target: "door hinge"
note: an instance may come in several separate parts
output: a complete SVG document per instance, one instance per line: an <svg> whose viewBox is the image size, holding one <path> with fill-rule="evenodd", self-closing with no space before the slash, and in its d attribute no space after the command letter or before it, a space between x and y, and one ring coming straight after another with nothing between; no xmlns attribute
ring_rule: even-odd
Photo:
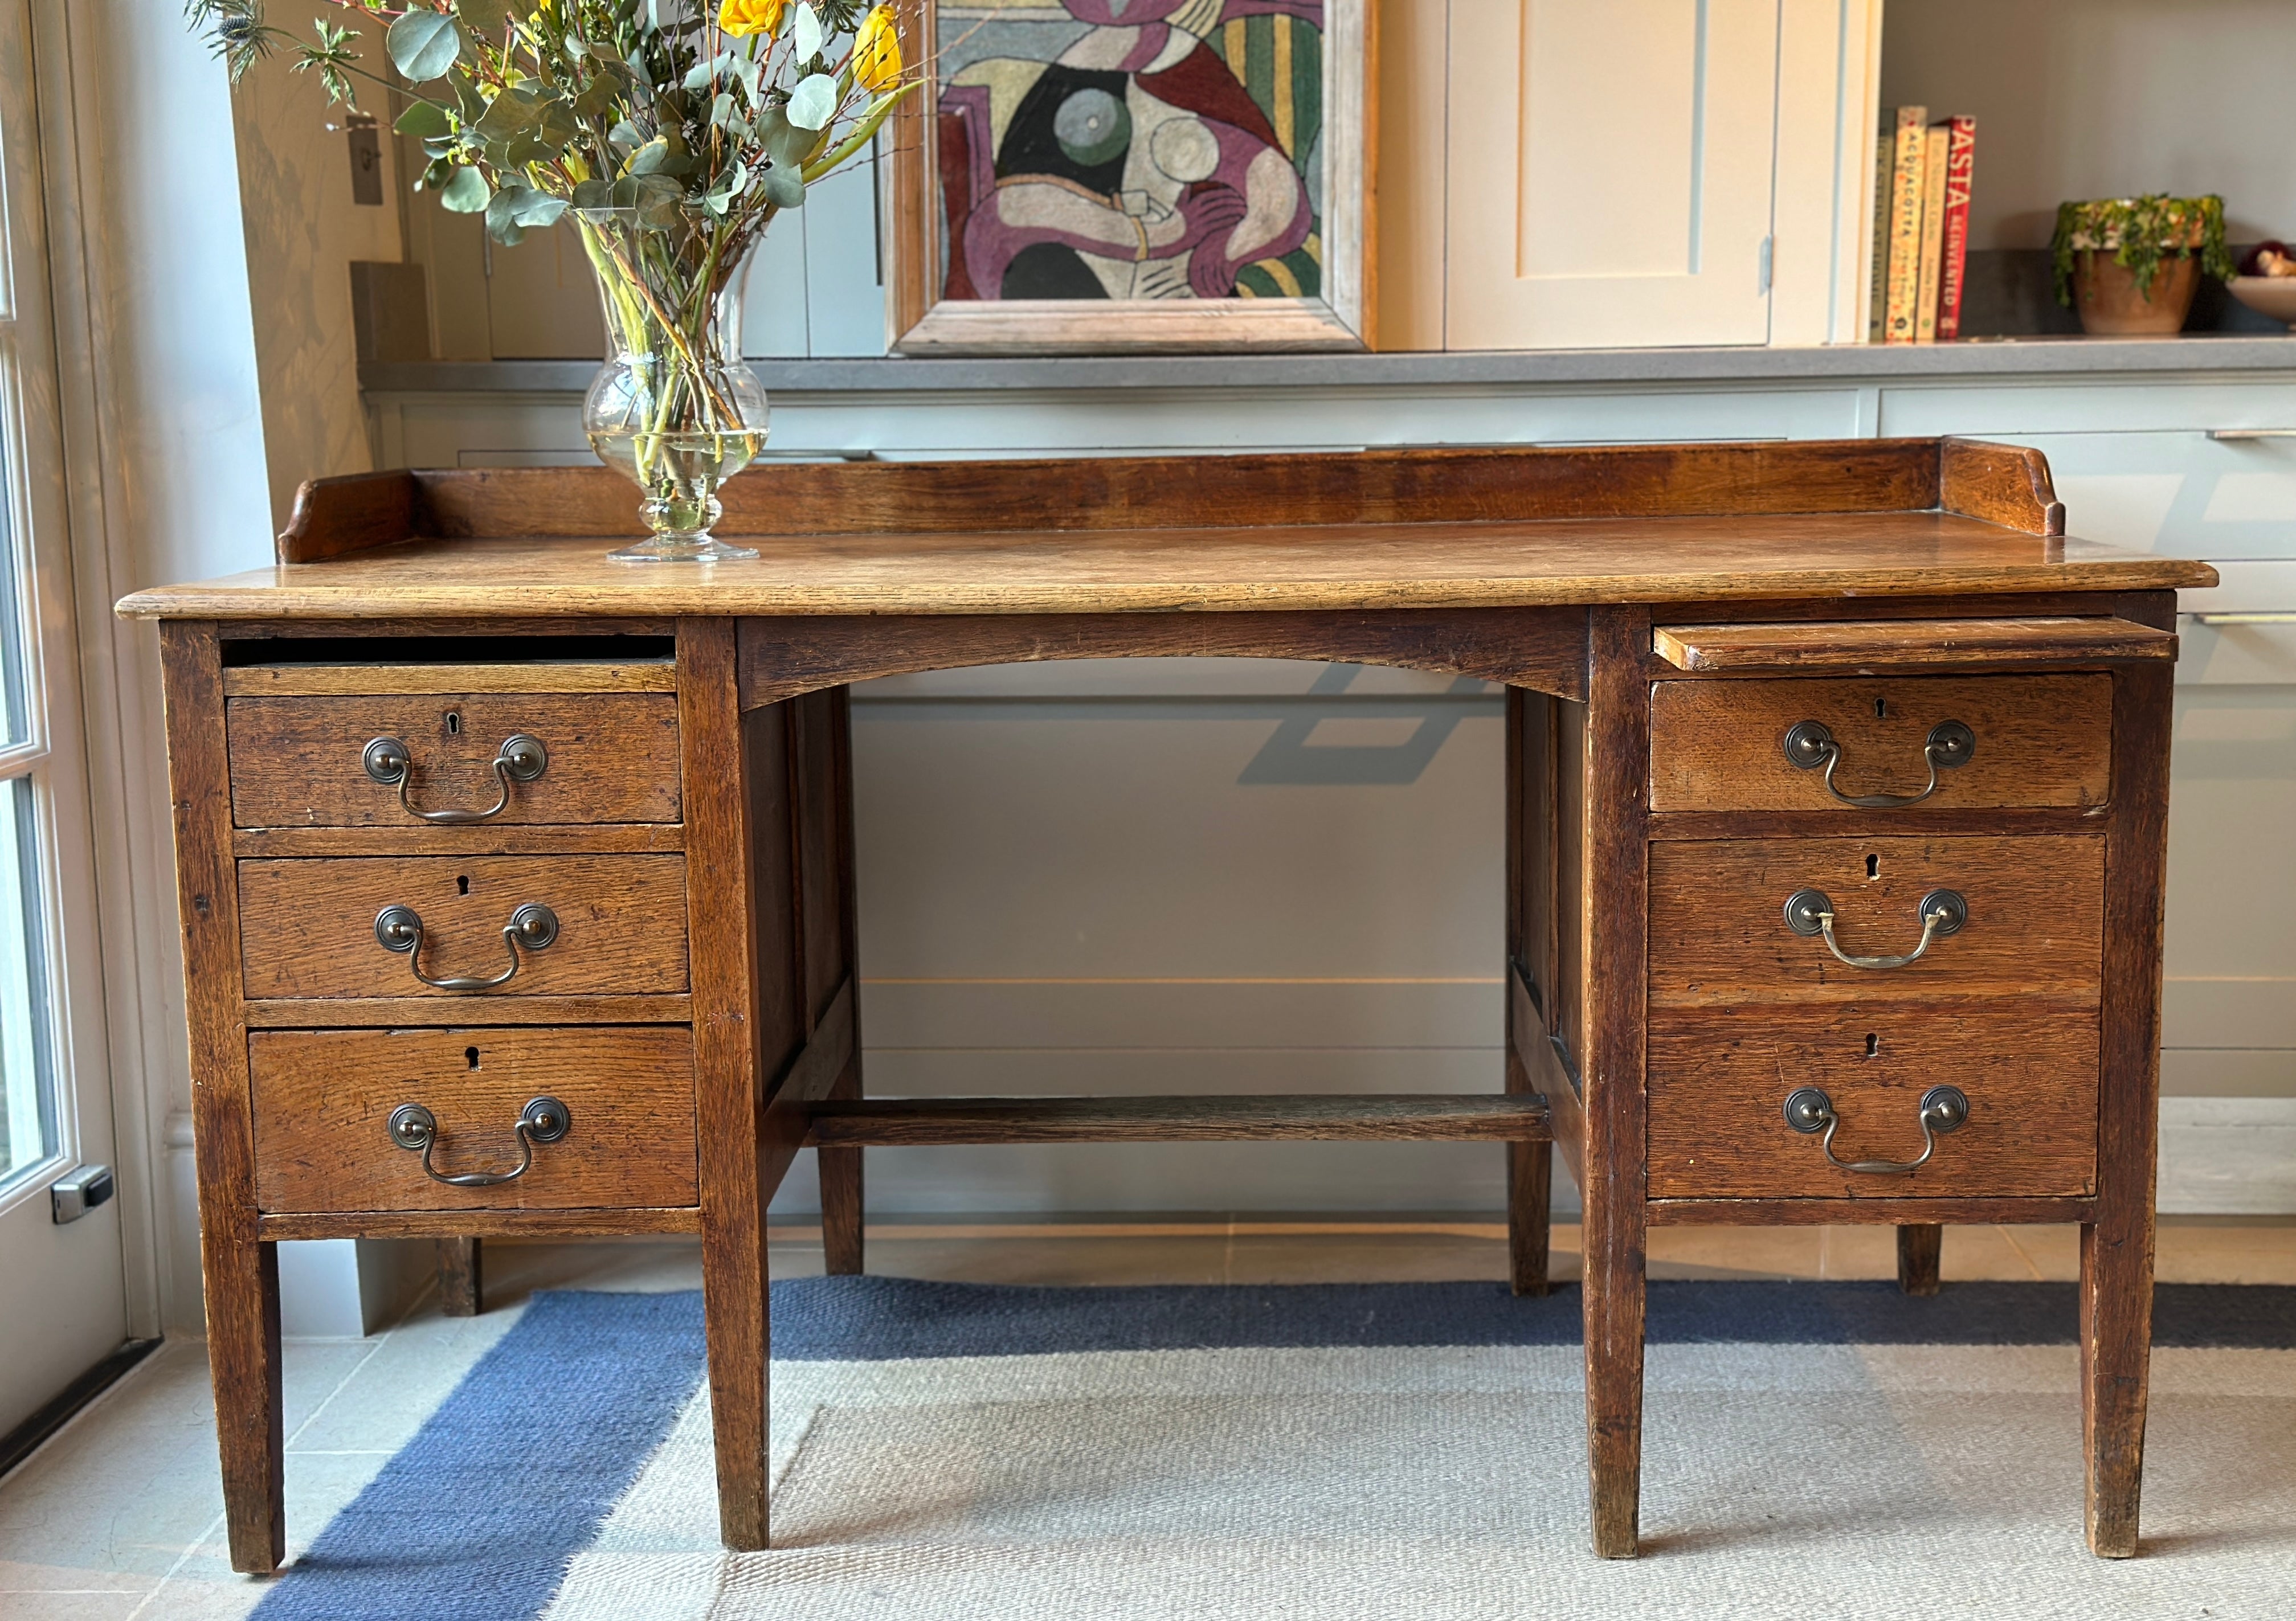
<svg viewBox="0 0 2296 1621"><path fill-rule="evenodd" d="M1758 295L1767 295L1771 290L1773 279L1773 259L1774 236L1765 236L1759 244L1758 258Z"/></svg>

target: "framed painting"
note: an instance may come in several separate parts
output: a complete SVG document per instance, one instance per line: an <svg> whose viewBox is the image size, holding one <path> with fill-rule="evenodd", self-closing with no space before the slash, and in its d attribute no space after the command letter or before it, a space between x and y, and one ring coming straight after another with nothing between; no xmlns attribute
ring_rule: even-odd
<svg viewBox="0 0 2296 1621"><path fill-rule="evenodd" d="M891 250L887 305L890 347L904 355L1355 350L1368 347L1370 0L905 0L904 36L929 48L929 78L893 120L887 208Z"/></svg>

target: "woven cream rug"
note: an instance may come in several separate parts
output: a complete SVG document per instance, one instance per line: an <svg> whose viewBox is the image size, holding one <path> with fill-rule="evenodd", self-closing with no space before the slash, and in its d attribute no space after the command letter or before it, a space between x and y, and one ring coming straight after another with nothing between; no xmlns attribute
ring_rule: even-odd
<svg viewBox="0 0 2296 1621"><path fill-rule="evenodd" d="M2166 1348L2156 1353L2141 1559L2100 1562L2082 1545L2076 1351L2066 1346L1722 1344L1654 1344L1649 1355L1641 1560L1607 1563L1588 1551L1579 1352L1557 1345L1115 1351L775 1363L775 1549L745 1556L718 1551L706 1395L692 1401L572 1566L545 1613L557 1621L1535 1621L1546 1617L1913 1621L1916 1618L2296 1617L2296 1351Z"/></svg>

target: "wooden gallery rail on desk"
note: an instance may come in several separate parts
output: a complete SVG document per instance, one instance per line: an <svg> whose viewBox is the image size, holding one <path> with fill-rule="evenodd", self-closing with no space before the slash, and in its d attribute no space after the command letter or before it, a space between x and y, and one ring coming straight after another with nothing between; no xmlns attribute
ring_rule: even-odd
<svg viewBox="0 0 2296 1621"><path fill-rule="evenodd" d="M1653 1222L1892 1224L1908 1288L1933 1288L1940 1223L2078 1222L2088 1540L2099 1555L2135 1552L2149 1341L2163 844L2176 587L2213 583L2206 567L2069 539L2038 454L1964 440L775 467L734 481L723 525L764 555L710 570L627 569L603 555L629 528L630 490L608 471L383 472L307 485L274 569L128 597L120 611L162 619L209 1331L234 1564L264 1571L283 1552L276 1241L316 1237L701 1232L723 1536L737 1549L767 1545L767 1203L798 1150L816 1146L831 1269L862 1267L862 1153L866 1144L1275 1137L1468 1138L1509 1143L1511 1257L1518 1289L1544 1288L1550 1133L1581 1193L1593 1540L1610 1557L1636 1551L1646 1228ZM861 1088L847 684L876 675L993 662L1128 655L1259 656L1384 663L1506 684L1506 1059L1489 1095L873 1101Z"/></svg>

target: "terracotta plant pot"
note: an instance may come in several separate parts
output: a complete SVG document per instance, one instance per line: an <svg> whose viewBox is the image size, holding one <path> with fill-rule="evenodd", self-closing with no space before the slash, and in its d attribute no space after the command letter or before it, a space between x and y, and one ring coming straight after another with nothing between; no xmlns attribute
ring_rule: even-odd
<svg viewBox="0 0 2296 1621"><path fill-rule="evenodd" d="M2084 330L2088 335L2171 335L2182 331L2198 286L2201 263L2198 254L2161 258L2147 295L2139 293L2134 271L2114 262L2111 250L2078 250L2074 261L2074 299Z"/></svg>

